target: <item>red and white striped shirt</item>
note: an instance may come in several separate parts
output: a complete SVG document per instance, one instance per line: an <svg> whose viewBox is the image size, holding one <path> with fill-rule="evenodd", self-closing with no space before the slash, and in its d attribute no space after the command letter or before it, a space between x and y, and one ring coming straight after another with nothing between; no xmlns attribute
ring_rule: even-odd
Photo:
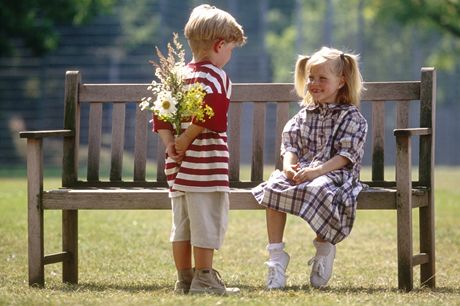
<svg viewBox="0 0 460 306"><path fill-rule="evenodd" d="M170 197L178 196L185 192L229 192L229 186L228 170L229 154L227 144L227 115L231 92L231 82L224 71L209 62L188 63L189 72L186 77L186 83L191 84L200 82L207 94L204 99L204 103L210 106L214 112L214 116L202 122L193 119L189 122L182 122L182 129L186 129L191 123L201 126L205 128L189 146L181 163L177 164L172 158L166 157L165 172L170 190ZM153 129L156 133L159 129L170 129L174 133L172 125L160 120L155 115Z"/></svg>

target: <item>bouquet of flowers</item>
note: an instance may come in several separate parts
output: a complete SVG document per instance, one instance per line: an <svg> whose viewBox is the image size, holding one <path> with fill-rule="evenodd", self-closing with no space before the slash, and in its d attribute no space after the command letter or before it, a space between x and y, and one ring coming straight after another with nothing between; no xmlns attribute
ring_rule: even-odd
<svg viewBox="0 0 460 306"><path fill-rule="evenodd" d="M212 108L207 105L203 105L203 101L206 93L203 87L200 83L186 84L185 79L188 69L185 64L185 53L182 45L179 41L177 33L173 33L173 42L167 45L168 51L166 56L156 47L159 62L149 61L153 66L155 70L155 75L159 81L153 80L147 89L154 94L151 96L142 98L140 105L141 110L148 110L154 113L160 120L171 123L175 129L177 135L181 134L181 122L192 118L204 122L206 117L210 118L214 116Z"/></svg>

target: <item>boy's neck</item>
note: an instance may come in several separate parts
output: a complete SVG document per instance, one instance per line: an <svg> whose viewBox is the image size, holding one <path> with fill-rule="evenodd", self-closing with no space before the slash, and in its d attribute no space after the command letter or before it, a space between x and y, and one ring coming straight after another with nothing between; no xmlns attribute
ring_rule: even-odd
<svg viewBox="0 0 460 306"><path fill-rule="evenodd" d="M216 63L214 59L213 54L208 55L204 56L193 56L191 63L210 62L212 64L217 67Z"/></svg>

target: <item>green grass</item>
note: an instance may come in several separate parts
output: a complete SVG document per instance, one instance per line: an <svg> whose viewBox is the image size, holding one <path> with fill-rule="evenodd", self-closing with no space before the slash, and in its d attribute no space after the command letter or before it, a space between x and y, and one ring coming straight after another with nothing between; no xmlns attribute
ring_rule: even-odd
<svg viewBox="0 0 460 306"><path fill-rule="evenodd" d="M291 254L291 262L288 269L288 288L282 291L268 292L264 290L266 246L265 218L262 211L231 211L229 228L223 248L215 256L215 267L220 271L228 285L241 287L242 292L238 297L186 296L176 296L171 293L175 277L168 238L170 226L170 213L166 211L81 211L79 217L79 251L80 261L79 286L61 284L61 268L59 264L47 265L45 269L46 285L45 289L29 288L27 280L26 181L22 178L0 178L0 305L150 305L154 304L175 305L179 304L194 305L361 305L460 305L460 187L460 168L436 168L436 211L437 289L419 288L418 269L413 270L417 288L408 294L397 291L396 241L395 212L385 211L359 211L353 232L347 239L338 245L333 277L327 290L314 290L308 284L309 268L306 261L313 255L312 239L314 235L304 222L294 217L289 217L286 232L287 251ZM47 254L60 251L60 212L49 211L45 215L45 250ZM59 186L59 178L47 179L46 186ZM414 223L417 227L417 214L414 212Z"/></svg>

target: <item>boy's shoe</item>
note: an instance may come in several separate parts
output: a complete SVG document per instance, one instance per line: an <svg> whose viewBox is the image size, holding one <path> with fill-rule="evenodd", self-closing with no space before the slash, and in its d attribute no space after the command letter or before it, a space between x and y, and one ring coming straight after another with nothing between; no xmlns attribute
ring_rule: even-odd
<svg viewBox="0 0 460 306"><path fill-rule="evenodd" d="M286 287L286 277L285 273L290 260L290 256L283 250L280 256L277 261L272 259L264 263L268 266L267 283L266 281L267 289L280 289Z"/></svg>
<svg viewBox="0 0 460 306"><path fill-rule="evenodd" d="M312 268L310 278L311 285L315 288L320 288L326 286L328 282L332 275L333 265L334 260L336 252L336 246L328 242L319 242L314 239L313 243L316 249L316 254L313 258L308 261L308 265L313 265Z"/></svg>
<svg viewBox="0 0 460 306"><path fill-rule="evenodd" d="M189 291L194 274L194 269L186 269L184 270L178 270L177 273L177 279L175 284L174 293L177 294L187 294Z"/></svg>
<svg viewBox="0 0 460 306"><path fill-rule="evenodd" d="M190 294L203 294L226 295L237 294L240 292L239 288L226 288L224 283L218 271L211 269L203 269L199 270L196 270L190 287Z"/></svg>

